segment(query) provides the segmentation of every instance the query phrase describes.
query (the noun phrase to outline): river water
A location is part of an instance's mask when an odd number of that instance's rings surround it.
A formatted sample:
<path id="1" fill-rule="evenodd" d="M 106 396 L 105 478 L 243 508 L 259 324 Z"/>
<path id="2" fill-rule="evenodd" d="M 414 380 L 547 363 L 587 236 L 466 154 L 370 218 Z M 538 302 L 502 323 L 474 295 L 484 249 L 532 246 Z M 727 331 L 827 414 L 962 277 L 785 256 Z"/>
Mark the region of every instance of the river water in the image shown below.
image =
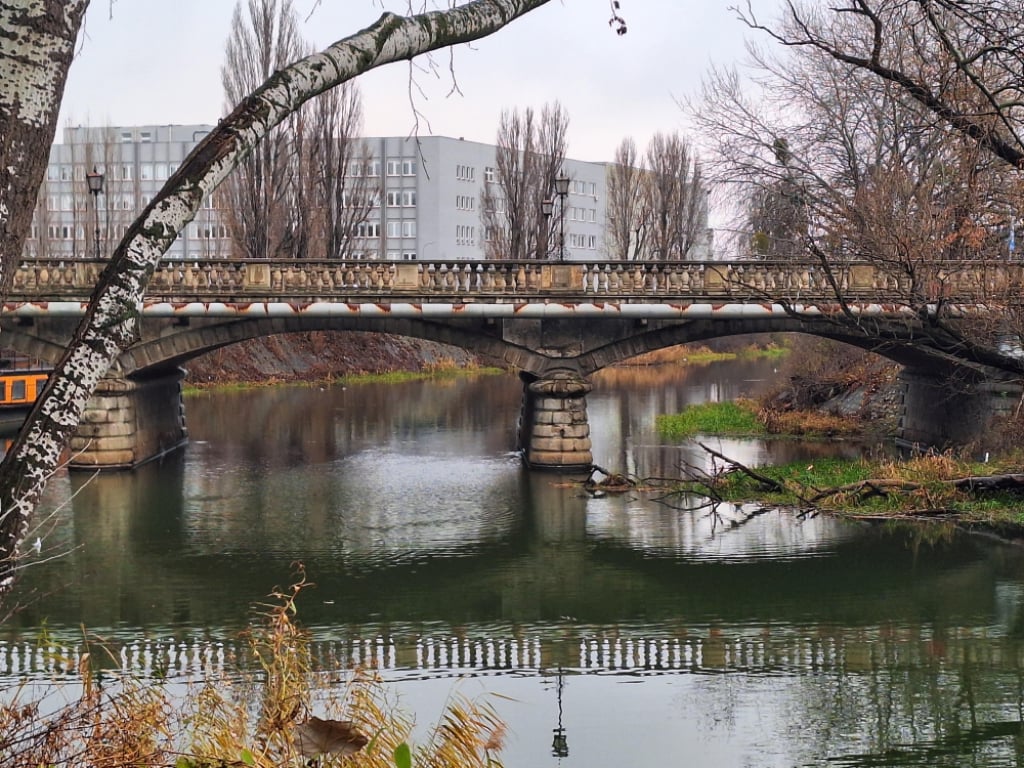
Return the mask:
<path id="1" fill-rule="evenodd" d="M 324 664 L 376 663 L 402 705 L 429 723 L 451 693 L 490 694 L 510 730 L 504 760 L 510 768 L 545 766 L 1024 766 L 1024 556 L 1018 547 L 937 527 L 899 528 L 705 506 L 700 499 L 637 493 L 592 499 L 566 476 L 525 472 L 512 450 L 522 385 L 509 375 L 439 381 L 268 389 L 189 397 L 186 407 L 192 441 L 185 451 L 130 474 L 56 476 L 49 487 L 37 564 L 25 570 L 18 591 L 24 608 L 0 627 L 0 686 L 46 671 L 47 661 L 33 649 L 44 624 L 49 637 L 72 648 L 84 625 L 120 650 L 121 663 L 148 673 L 188 676 L 200 662 L 229 654 L 256 604 L 301 561 L 317 587 L 300 598 L 299 620 L 312 631 L 316 656 Z M 643 476 L 678 476 L 681 465 L 711 467 L 694 444 L 666 445 L 653 432 L 654 417 L 693 403 L 756 393 L 776 376 L 771 361 L 738 361 L 704 366 L 603 371 L 588 401 L 597 464 Z M 858 452 L 854 444 L 710 440 L 716 449 L 749 464 Z M 566 748 L 552 750 L 557 728 Z"/>

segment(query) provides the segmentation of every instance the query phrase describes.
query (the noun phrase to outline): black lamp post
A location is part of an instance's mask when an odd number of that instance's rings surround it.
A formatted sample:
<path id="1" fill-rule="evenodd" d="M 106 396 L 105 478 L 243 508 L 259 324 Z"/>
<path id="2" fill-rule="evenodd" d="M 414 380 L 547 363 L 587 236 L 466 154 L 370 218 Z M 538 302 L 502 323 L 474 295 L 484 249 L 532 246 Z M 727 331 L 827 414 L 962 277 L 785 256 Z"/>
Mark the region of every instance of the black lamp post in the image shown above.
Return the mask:
<path id="1" fill-rule="evenodd" d="M 544 259 L 550 258 L 550 250 L 548 241 L 550 230 L 550 218 L 553 213 L 554 204 L 552 198 L 546 198 L 541 202 L 542 213 L 545 219 L 544 238 Z"/>
<path id="2" fill-rule="evenodd" d="M 95 226 L 94 249 L 94 255 L 97 260 L 100 256 L 100 235 L 98 205 L 98 196 L 103 192 L 104 175 L 97 170 L 95 165 L 93 171 L 86 173 L 86 179 L 89 193 L 93 196 L 94 204 Z"/>
<path id="3" fill-rule="evenodd" d="M 570 180 L 563 170 L 555 180 L 555 193 L 558 197 L 560 201 L 560 217 L 559 221 L 560 227 L 559 258 L 560 262 L 565 260 L 565 242 L 564 231 L 565 209 L 565 203 L 568 193 Z"/>

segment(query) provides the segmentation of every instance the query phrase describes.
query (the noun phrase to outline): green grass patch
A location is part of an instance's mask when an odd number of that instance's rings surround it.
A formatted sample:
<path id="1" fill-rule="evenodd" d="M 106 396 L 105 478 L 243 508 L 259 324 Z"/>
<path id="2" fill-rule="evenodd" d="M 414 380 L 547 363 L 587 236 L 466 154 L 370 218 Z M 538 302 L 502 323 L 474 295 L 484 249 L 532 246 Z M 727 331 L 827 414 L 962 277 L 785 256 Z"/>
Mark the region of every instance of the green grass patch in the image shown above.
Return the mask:
<path id="1" fill-rule="evenodd" d="M 788 347 L 771 344 L 763 347 L 754 346 L 748 347 L 739 353 L 739 357 L 746 359 L 751 358 L 765 358 L 774 359 L 783 357 L 789 354 L 792 350 Z"/>
<path id="2" fill-rule="evenodd" d="M 681 413 L 672 415 L 660 415 L 656 417 L 656 429 L 661 436 L 667 439 L 679 440 L 699 434 L 709 434 L 729 436 L 757 436 L 766 434 L 765 428 L 758 419 L 757 414 L 752 403 L 742 401 L 736 402 L 705 403 L 689 407 Z"/>
<path id="3" fill-rule="evenodd" d="M 421 371 L 396 371 L 377 373 L 347 375 L 333 379 L 332 383 L 348 385 L 371 384 L 391 384 L 425 380 L 451 379 L 476 375 L 497 375 L 505 373 L 503 369 L 495 367 L 475 367 L 461 368 L 445 366 Z"/>

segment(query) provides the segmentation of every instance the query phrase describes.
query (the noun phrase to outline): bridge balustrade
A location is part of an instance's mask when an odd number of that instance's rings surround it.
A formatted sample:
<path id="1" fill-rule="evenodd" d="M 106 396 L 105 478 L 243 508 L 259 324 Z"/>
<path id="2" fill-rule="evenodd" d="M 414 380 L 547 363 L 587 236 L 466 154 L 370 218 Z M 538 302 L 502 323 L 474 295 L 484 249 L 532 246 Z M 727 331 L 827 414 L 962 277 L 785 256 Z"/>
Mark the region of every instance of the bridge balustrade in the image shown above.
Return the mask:
<path id="1" fill-rule="evenodd" d="M 1024 266 L 1017 263 L 985 261 L 937 262 L 919 266 L 913 271 L 866 262 L 847 262 L 825 266 L 816 261 L 725 261 L 703 262 L 608 261 L 552 262 L 530 261 L 437 261 L 421 262 L 298 260 L 247 261 L 230 259 L 163 261 L 155 271 L 147 293 L 150 297 L 244 299 L 263 297 L 290 299 L 399 296 L 479 298 L 512 296 L 524 298 L 571 294 L 595 298 L 722 299 L 749 301 L 834 300 L 838 297 L 890 301 L 989 298 L 996 294 L 1018 293 L 1024 282 Z M 10 299 L 85 298 L 90 292 L 107 262 L 93 259 L 26 259 L 21 262 L 14 276 Z"/>

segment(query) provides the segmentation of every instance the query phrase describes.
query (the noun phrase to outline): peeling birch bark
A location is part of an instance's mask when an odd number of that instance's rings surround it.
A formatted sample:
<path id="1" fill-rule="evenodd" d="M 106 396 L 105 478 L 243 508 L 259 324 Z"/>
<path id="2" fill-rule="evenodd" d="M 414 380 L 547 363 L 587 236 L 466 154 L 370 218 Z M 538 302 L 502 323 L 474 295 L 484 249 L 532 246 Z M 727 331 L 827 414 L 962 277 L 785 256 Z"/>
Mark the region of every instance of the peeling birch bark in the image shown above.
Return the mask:
<path id="1" fill-rule="evenodd" d="M 155 267 L 180 230 L 193 219 L 202 202 L 268 132 L 309 99 L 360 74 L 380 66 L 492 34 L 519 17 L 546 4 L 550 0 L 477 0 L 452 9 L 405 17 L 386 13 L 373 25 L 279 71 L 241 103 L 199 144 L 127 232 L 97 284 L 87 313 L 0 469 L 0 598 L 11 588 L 19 545 L 29 530 L 31 515 L 49 476 L 57 468 L 61 452 L 76 427 L 87 401 L 118 355 L 137 338 L 140 305 Z M 61 5 L 22 0 L 16 5 Z M 87 0 L 76 0 L 84 10 Z"/>

